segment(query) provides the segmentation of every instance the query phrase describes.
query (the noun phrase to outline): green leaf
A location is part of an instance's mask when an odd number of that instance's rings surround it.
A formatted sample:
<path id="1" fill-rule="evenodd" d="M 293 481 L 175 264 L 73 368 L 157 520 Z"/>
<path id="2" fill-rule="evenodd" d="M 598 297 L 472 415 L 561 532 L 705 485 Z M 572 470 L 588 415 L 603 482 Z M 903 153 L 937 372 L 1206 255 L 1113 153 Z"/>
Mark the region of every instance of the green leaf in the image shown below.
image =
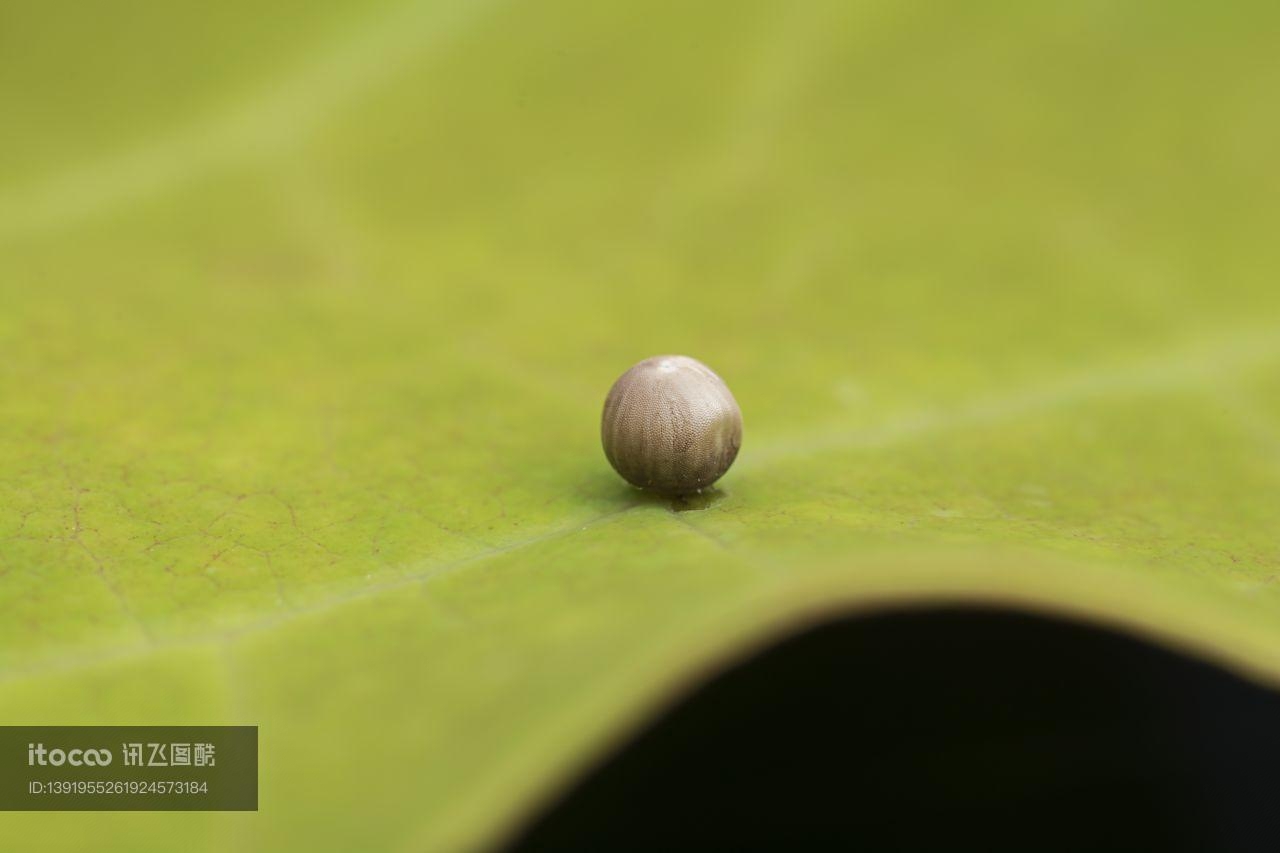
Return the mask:
<path id="1" fill-rule="evenodd" d="M 971 4 L 917 9 L 897 3 L 638 3 L 216 4 L 200 9 L 141 1 L 69 16 L 42 2 L 7 9 L 0 33 L 0 445 L 0 723 L 244 723 L 261 725 L 260 814 L 3 814 L 0 834 L 53 848 L 186 849 L 465 849 L 491 842 L 586 761 L 708 668 L 802 621 L 904 601 L 991 601 L 1116 625 L 1273 683 L 1280 681 L 1280 318 L 1275 11 L 1256 4 Z M 599 409 L 611 381 L 637 359 L 679 351 L 709 362 L 733 388 L 745 416 L 745 447 L 717 494 L 684 513 L 630 490 L 609 470 L 598 445 Z"/>

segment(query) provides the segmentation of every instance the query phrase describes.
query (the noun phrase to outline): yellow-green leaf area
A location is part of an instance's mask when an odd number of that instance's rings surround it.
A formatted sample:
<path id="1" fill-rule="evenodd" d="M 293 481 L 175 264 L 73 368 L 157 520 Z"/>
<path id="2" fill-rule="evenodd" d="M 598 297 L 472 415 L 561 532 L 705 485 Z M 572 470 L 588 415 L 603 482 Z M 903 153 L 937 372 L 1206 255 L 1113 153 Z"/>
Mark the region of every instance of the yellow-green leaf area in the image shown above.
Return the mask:
<path id="1" fill-rule="evenodd" d="M 0 723 L 243 723 L 261 726 L 261 811 L 251 814 L 0 814 L 0 837 L 37 838 L 47 849 L 192 850 L 466 850 L 489 845 L 600 749 L 718 662 L 807 618 L 907 601 L 993 602 L 1109 623 L 1274 683 L 1280 680 L 1280 289 L 1277 10 L 1262 3 L 915 4 L 864 2 L 217 4 L 206 11 L 139 0 L 100 11 L 21 1 L 0 22 L 0 576 Z M 743 452 L 714 496 L 683 512 L 631 490 L 611 472 L 599 447 L 600 406 L 613 379 L 640 358 L 670 351 L 702 359 L 727 380 L 744 412 Z"/>

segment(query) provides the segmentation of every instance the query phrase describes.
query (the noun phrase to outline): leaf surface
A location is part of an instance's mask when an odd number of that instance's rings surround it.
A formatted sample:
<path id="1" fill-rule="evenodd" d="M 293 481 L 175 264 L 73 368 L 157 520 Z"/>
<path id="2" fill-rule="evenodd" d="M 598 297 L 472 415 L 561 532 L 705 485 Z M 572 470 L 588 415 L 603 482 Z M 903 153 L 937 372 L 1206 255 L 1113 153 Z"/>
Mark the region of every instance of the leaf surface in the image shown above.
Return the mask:
<path id="1" fill-rule="evenodd" d="M 709 669 L 791 626 L 834 612 L 936 599 L 1004 603 L 1115 624 L 1274 683 L 1280 680 L 1280 550 L 1280 263 L 1274 10 L 1250 4 L 967 4 L 946 10 L 893 3 L 552 3 L 221 4 L 202 13 L 137 1 L 101 19 L 63 17 L 46 4 L 19 5 L 0 29 L 0 88 L 9 118 L 0 153 L 0 721 L 8 723 L 250 723 L 262 726 L 260 814 L 3 814 L 0 833 L 38 838 L 51 849 L 258 849 L 467 849 L 489 843 L 607 744 Z M 716 494 L 681 512 L 626 488 L 598 448 L 599 407 L 612 380 L 636 360 L 667 351 L 702 358 L 728 381 L 745 413 L 745 448 Z"/>

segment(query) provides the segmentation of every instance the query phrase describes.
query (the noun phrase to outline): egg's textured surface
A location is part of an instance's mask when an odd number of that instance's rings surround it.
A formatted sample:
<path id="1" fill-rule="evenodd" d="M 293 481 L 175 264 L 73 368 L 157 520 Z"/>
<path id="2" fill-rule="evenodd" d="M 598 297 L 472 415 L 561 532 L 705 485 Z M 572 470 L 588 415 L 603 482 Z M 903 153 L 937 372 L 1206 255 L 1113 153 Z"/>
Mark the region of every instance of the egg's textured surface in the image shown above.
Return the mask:
<path id="1" fill-rule="evenodd" d="M 742 416 L 735 398 L 718 375 L 696 359 L 678 355 L 663 355 L 642 360 L 617 379 L 606 399 L 602 421 L 602 442 L 607 458 L 618 473 L 633 485 L 664 495 L 690 494 L 713 484 L 727 471 L 737 456 L 742 440 Z"/>

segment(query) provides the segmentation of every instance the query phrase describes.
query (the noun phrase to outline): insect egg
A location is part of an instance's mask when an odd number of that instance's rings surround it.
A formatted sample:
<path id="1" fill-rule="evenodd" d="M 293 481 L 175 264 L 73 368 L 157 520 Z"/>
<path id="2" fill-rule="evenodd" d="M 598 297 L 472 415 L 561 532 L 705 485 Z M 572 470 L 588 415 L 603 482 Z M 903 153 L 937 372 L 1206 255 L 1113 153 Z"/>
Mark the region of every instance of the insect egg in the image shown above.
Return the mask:
<path id="1" fill-rule="evenodd" d="M 715 483 L 729 468 L 737 456 L 742 440 L 742 416 L 735 398 L 718 375 L 696 359 L 679 355 L 664 355 L 645 359 L 626 371 L 613 385 L 605 401 L 601 431 L 604 452 L 614 469 L 632 485 L 660 494 L 675 496 L 691 494 Z"/>

